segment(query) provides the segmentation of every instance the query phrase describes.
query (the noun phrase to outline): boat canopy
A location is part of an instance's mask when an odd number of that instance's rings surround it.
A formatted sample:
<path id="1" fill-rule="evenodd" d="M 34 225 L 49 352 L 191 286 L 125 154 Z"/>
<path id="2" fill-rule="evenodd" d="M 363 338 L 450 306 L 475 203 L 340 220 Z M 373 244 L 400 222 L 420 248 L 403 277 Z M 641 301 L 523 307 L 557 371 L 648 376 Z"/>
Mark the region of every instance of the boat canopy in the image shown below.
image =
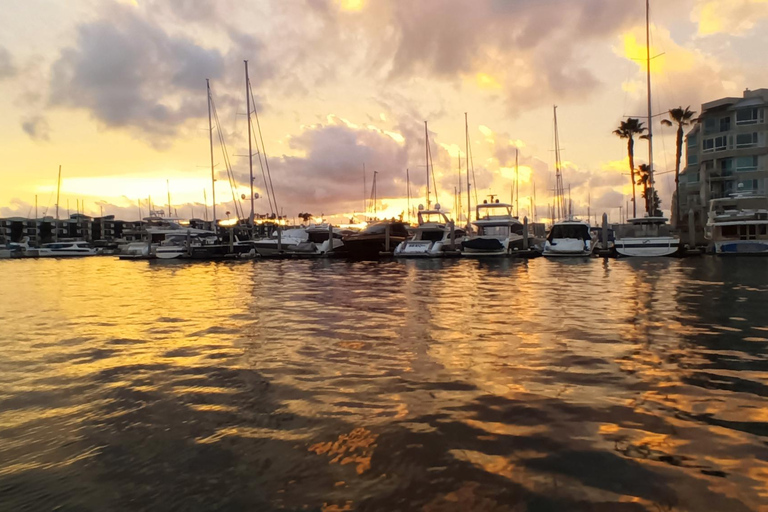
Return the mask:
<path id="1" fill-rule="evenodd" d="M 559 223 L 554 225 L 551 229 L 547 238 L 551 242 L 556 239 L 570 239 L 591 240 L 591 235 L 588 224 L 579 222 L 577 223 Z"/>

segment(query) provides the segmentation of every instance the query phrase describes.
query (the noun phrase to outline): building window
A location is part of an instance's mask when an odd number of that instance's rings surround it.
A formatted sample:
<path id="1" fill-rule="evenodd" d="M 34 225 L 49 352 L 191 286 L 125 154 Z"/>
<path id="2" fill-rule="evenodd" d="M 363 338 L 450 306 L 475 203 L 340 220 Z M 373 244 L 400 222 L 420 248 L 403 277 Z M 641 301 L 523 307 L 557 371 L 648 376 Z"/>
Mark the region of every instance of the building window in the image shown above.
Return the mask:
<path id="1" fill-rule="evenodd" d="M 758 155 L 753 156 L 739 157 L 736 158 L 736 170 L 739 172 L 749 172 L 757 170 L 758 160 Z"/>
<path id="2" fill-rule="evenodd" d="M 758 190 L 758 179 L 752 179 L 750 180 L 740 180 L 737 187 L 739 191 L 753 191 Z"/>
<path id="3" fill-rule="evenodd" d="M 709 134 L 715 132 L 717 124 L 717 120 L 712 118 L 711 118 L 704 120 L 704 132 L 705 134 Z"/>
<path id="4" fill-rule="evenodd" d="M 697 172 L 692 172 L 687 174 L 687 182 L 690 183 L 698 183 L 699 181 L 699 173 Z"/>
<path id="5" fill-rule="evenodd" d="M 698 162 L 698 158 L 696 153 L 689 153 L 687 157 L 687 165 L 691 166 L 692 165 L 696 165 Z"/>
<path id="6" fill-rule="evenodd" d="M 703 140 L 703 152 L 722 151 L 727 149 L 727 136 L 719 136 L 717 137 Z"/>
<path id="7" fill-rule="evenodd" d="M 736 110 L 736 124 L 739 125 L 753 124 L 757 124 L 763 116 L 762 117 L 763 112 L 757 108 L 747 108 L 747 109 Z"/>
<path id="8" fill-rule="evenodd" d="M 696 148 L 697 144 L 697 136 L 694 134 L 687 136 L 687 147 L 690 149 L 688 150 Z"/>
<path id="9" fill-rule="evenodd" d="M 734 166 L 734 162 L 733 158 L 727 158 L 719 160 L 719 167 L 721 176 L 731 176 L 733 172 Z"/>
<path id="10" fill-rule="evenodd" d="M 724 117 L 719 120 L 719 127 L 720 127 L 719 131 L 722 132 L 729 131 L 731 126 L 730 123 L 730 117 Z"/>
<path id="11" fill-rule="evenodd" d="M 756 147 L 758 140 L 758 135 L 756 131 L 752 133 L 744 134 L 738 134 L 736 138 L 736 148 L 743 148 Z"/>

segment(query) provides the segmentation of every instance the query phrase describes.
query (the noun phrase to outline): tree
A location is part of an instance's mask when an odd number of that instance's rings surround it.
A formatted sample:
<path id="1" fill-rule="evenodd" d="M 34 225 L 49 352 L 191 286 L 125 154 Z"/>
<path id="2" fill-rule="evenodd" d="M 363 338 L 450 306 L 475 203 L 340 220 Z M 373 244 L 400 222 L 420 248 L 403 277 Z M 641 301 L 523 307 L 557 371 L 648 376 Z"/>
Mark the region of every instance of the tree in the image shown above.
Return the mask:
<path id="1" fill-rule="evenodd" d="M 627 139 L 627 147 L 632 187 L 633 216 L 637 217 L 636 207 L 635 178 L 634 155 L 634 136 L 643 134 L 646 129 L 638 119 L 629 117 L 626 121 L 622 121 L 619 126 L 613 133 L 622 139 Z"/>
<path id="2" fill-rule="evenodd" d="M 650 216 L 654 216 L 659 217 L 663 215 L 660 208 L 661 202 L 657 192 L 652 186 L 650 182 L 650 167 L 646 164 L 641 164 L 638 168 L 638 177 L 637 184 L 642 186 L 642 197 L 644 197 L 646 213 Z"/>
<path id="3" fill-rule="evenodd" d="M 677 125 L 676 144 L 675 190 L 675 209 L 677 223 L 680 221 L 679 190 L 679 177 L 682 154 L 682 148 L 684 131 L 682 127 L 692 124 L 695 111 L 690 111 L 690 106 L 684 108 L 681 106 L 669 110 L 669 119 L 662 120 L 661 123 L 666 126 L 670 126 Z"/>
<path id="4" fill-rule="evenodd" d="M 645 210 L 647 214 L 650 214 L 650 198 L 648 193 L 650 185 L 650 167 L 646 164 L 641 164 L 638 168 L 638 172 L 637 185 L 640 185 L 642 188 L 642 196 L 645 201 Z"/>

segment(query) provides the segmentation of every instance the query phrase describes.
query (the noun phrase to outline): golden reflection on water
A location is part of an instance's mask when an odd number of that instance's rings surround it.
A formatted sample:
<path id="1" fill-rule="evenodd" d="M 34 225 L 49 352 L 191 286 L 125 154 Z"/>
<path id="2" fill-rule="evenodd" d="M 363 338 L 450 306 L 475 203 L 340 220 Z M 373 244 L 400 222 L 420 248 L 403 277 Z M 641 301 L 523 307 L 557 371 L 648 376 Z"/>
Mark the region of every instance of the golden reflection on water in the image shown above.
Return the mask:
<path id="1" fill-rule="evenodd" d="M 224 264 L 161 262 L 124 262 L 109 258 L 0 262 L 7 289 L 0 296 L 0 317 L 6 329 L 0 373 L 0 498 L 16 508 L 119 508 L 125 503 L 207 510 L 228 504 L 232 509 L 311 508 L 326 510 L 382 509 L 395 501 L 402 510 L 522 510 L 539 507 L 566 510 L 591 502 L 616 510 L 756 510 L 767 506 L 765 437 L 768 433 L 765 312 L 768 274 L 765 262 L 750 260 L 730 268 L 724 260 L 422 261 L 363 263 L 320 261 L 263 261 Z M 35 482 L 46 482 L 46 493 L 33 492 Z"/>

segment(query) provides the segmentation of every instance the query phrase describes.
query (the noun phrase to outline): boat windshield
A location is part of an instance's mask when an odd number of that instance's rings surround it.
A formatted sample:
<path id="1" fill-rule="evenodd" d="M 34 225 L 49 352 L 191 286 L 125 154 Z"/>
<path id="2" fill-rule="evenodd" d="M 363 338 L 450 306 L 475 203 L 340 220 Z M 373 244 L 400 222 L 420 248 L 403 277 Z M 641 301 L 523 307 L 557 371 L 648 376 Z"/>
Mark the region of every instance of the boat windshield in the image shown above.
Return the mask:
<path id="1" fill-rule="evenodd" d="M 547 240 L 551 241 L 554 239 L 573 239 L 590 240 L 591 238 L 589 230 L 587 226 L 583 224 L 557 224 L 552 227 Z"/>
<path id="2" fill-rule="evenodd" d="M 498 218 L 507 218 L 512 217 L 512 207 L 509 205 L 501 203 L 493 203 L 489 204 L 477 205 L 477 220 L 488 220 Z"/>
<path id="3" fill-rule="evenodd" d="M 407 236 L 408 234 L 405 226 L 401 223 L 396 222 L 394 223 L 389 223 L 383 222 L 374 224 L 368 227 L 359 234 L 364 235 L 384 235 L 386 231 L 386 226 L 390 224 L 390 235 L 395 236 Z"/>
<path id="4" fill-rule="evenodd" d="M 449 221 L 447 217 L 444 213 L 440 212 L 432 211 L 418 211 L 418 221 L 419 225 L 430 223 L 443 224 L 447 224 Z"/>

